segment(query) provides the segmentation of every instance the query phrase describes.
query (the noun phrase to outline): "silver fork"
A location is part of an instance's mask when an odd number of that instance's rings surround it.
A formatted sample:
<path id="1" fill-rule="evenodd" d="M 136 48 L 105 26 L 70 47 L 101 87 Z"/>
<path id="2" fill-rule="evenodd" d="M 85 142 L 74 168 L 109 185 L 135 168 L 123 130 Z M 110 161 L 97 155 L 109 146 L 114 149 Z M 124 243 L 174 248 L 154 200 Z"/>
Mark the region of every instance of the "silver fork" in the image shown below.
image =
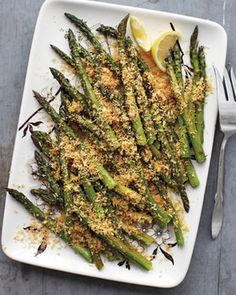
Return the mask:
<path id="1" fill-rule="evenodd" d="M 236 131 L 236 103 L 235 99 L 236 89 L 236 80 L 232 66 L 229 72 L 225 69 L 224 73 L 223 82 L 221 77 L 217 69 L 215 68 L 216 83 L 218 102 L 219 110 L 220 128 L 224 135 L 221 145 L 220 151 L 218 168 L 217 189 L 215 197 L 215 202 L 212 216 L 211 231 L 212 238 L 215 239 L 217 238 L 221 230 L 223 221 L 223 204 L 224 194 L 223 190 L 224 178 L 224 162 L 225 148 L 228 140 Z"/>

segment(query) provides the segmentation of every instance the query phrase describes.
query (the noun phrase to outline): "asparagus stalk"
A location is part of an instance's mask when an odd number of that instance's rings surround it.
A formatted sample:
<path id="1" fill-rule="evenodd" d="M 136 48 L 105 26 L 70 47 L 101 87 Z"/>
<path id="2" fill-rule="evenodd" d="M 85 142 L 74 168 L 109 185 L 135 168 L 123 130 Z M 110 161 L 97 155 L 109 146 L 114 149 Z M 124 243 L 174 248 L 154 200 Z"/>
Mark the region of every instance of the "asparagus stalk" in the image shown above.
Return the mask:
<path id="1" fill-rule="evenodd" d="M 188 159 L 189 159 L 190 155 L 190 148 L 188 139 L 187 132 L 184 120 L 182 116 L 179 116 L 178 119 L 179 131 L 179 135 L 181 144 L 182 152 L 182 157 Z"/>
<path id="2" fill-rule="evenodd" d="M 68 166 L 68 163 L 66 158 L 64 149 L 61 142 L 60 141 L 60 136 L 61 135 L 57 134 L 57 138 L 59 139 L 59 150 L 60 148 L 59 156 L 61 176 L 63 190 L 63 194 L 65 213 L 65 224 L 68 228 L 69 229 L 71 228 L 72 224 L 71 214 L 73 209 L 73 202 L 72 195 L 69 189 L 68 188 L 70 182 Z"/>
<path id="3" fill-rule="evenodd" d="M 34 144 L 39 150 L 39 151 L 43 153 L 46 157 L 51 158 L 51 156 L 50 151 L 53 145 L 52 140 L 49 134 L 46 133 L 41 131 L 32 131 L 31 134 L 31 138 Z"/>
<path id="4" fill-rule="evenodd" d="M 49 167 L 44 159 L 38 151 L 35 151 L 35 159 L 39 170 L 40 176 L 42 176 L 44 180 L 46 180 L 49 185 L 50 189 L 53 191 L 56 196 L 56 198 L 60 200 L 61 198 L 61 191 L 60 187 L 57 182 L 52 175 L 52 173 L 50 167 Z"/>
<path id="5" fill-rule="evenodd" d="M 182 74 L 181 57 L 181 55 L 179 47 L 176 45 L 173 51 L 174 61 L 173 59 L 174 64 L 174 68 L 177 82 L 181 93 L 182 99 L 182 100 L 186 99 L 184 97 L 184 86 Z M 179 134 L 182 150 L 182 157 L 185 158 L 189 159 L 190 157 L 190 149 L 189 144 L 186 127 L 184 120 L 182 115 L 179 115 L 178 119 L 179 129 Z"/>
<path id="6" fill-rule="evenodd" d="M 58 82 L 61 86 L 62 89 L 73 99 L 80 102 L 84 110 L 88 111 L 88 103 L 87 98 L 74 87 L 71 85 L 69 81 L 61 72 L 54 68 L 50 68 L 50 70 L 53 76 Z"/>
<path id="7" fill-rule="evenodd" d="M 148 246 L 152 245 L 155 241 L 155 239 L 151 236 L 147 234 L 141 230 L 137 228 L 134 226 L 128 225 L 125 223 L 121 221 L 120 222 L 122 230 L 132 238 L 136 240 L 141 242 L 147 246 Z"/>
<path id="8" fill-rule="evenodd" d="M 54 206 L 62 206 L 63 200 L 58 199 L 57 195 L 55 195 L 55 193 L 49 190 L 42 189 L 38 188 L 40 189 L 32 189 L 31 192 L 36 198 L 40 198 L 47 203 L 48 203 Z"/>
<path id="9" fill-rule="evenodd" d="M 156 183 L 159 191 L 162 196 L 167 203 L 170 209 L 174 212 L 172 216 L 172 220 L 174 228 L 175 235 L 176 237 L 176 241 L 178 245 L 180 247 L 184 245 L 184 238 L 183 234 L 178 217 L 171 201 L 166 192 L 163 188 L 160 181 L 158 179 Z"/>
<path id="10" fill-rule="evenodd" d="M 127 108 L 130 120 L 131 120 L 137 142 L 139 145 L 143 145 L 147 144 L 147 140 L 144 132 L 141 119 L 139 114 L 139 110 L 136 101 L 134 91 L 132 85 L 132 81 L 130 81 L 129 76 L 129 65 L 126 53 L 126 45 L 125 38 L 127 22 L 129 17 L 129 15 L 127 15 L 120 23 L 118 27 L 118 42 L 120 59 L 122 75 L 122 80 L 124 85 L 125 95 L 126 98 L 125 101 Z"/>
<path id="11" fill-rule="evenodd" d="M 102 206 L 97 202 L 96 197 L 96 193 L 92 184 L 88 181 L 83 181 L 82 185 L 85 192 L 88 200 L 93 206 L 95 211 L 101 219 L 104 219 L 106 214 Z"/>
<path id="12" fill-rule="evenodd" d="M 178 118 L 179 128 L 179 132 L 182 150 L 182 157 L 185 158 L 189 159 L 190 157 L 190 149 L 189 144 L 186 127 L 183 116 L 181 114 Z M 179 87 L 181 91 L 182 98 L 183 100 L 185 99 L 184 94 L 184 87 L 182 74 L 181 61 L 181 55 L 179 47 L 176 45 L 173 52 L 174 60 L 174 66 L 176 78 Z M 196 187 L 199 183 L 199 182 L 195 169 L 190 160 L 187 160 L 187 169 L 186 169 L 189 181 L 191 185 L 191 186 Z M 192 121 L 195 122 L 195 114 L 194 105 L 195 104 L 190 101 L 186 103 L 190 104 L 189 105 L 189 108 L 193 110 L 192 111 L 190 115 L 192 115 Z"/>
<path id="13" fill-rule="evenodd" d="M 169 187 L 173 190 L 177 192 L 178 192 L 178 185 L 176 181 L 174 179 L 163 173 L 160 174 L 160 179 Z"/>
<path id="14" fill-rule="evenodd" d="M 169 56 L 166 63 L 167 67 L 167 71 L 169 75 L 171 82 L 172 88 L 178 101 L 180 108 L 183 113 L 183 118 L 187 128 L 188 134 L 194 150 L 196 157 L 196 159 L 198 163 L 202 163 L 204 162 L 206 158 L 202 145 L 199 135 L 197 132 L 195 122 L 192 118 L 191 112 L 194 111 L 193 108 L 193 103 L 189 103 L 186 107 L 184 102 L 182 100 L 182 95 L 180 95 L 181 91 L 179 91 L 179 88 L 173 65 L 173 60 L 171 56 Z"/>
<path id="15" fill-rule="evenodd" d="M 75 64 L 76 70 L 81 80 L 82 86 L 85 92 L 85 95 L 91 100 L 93 108 L 96 110 L 96 113 L 99 118 L 99 122 L 101 122 L 103 127 L 105 128 L 105 132 L 109 141 L 111 146 L 115 149 L 117 149 L 120 145 L 118 139 L 117 139 L 115 134 L 111 127 L 107 124 L 105 119 L 103 118 L 102 111 L 102 106 L 99 101 L 95 95 L 91 84 L 81 60 L 78 50 L 76 38 L 71 30 L 69 30 L 68 33 L 68 38 L 69 44 L 74 62 Z"/>
<path id="16" fill-rule="evenodd" d="M 48 216 L 41 210 L 36 206 L 23 194 L 18 191 L 13 189 L 7 188 L 7 192 L 16 200 L 22 204 L 29 213 L 31 213 L 34 217 L 38 219 L 48 228 L 55 234 L 59 236 L 65 242 L 77 253 L 84 257 L 87 261 L 91 263 L 93 262 L 91 253 L 89 249 L 78 244 L 75 244 L 66 230 L 61 228 L 61 227 L 56 220 Z"/>
<path id="17" fill-rule="evenodd" d="M 65 13 L 65 15 L 71 22 L 75 24 L 84 35 L 91 43 L 98 53 L 103 54 L 106 60 L 107 64 L 113 72 L 117 75 L 119 75 L 119 68 L 118 66 L 112 58 L 103 48 L 101 44 L 96 37 L 92 32 L 85 22 L 81 19 L 79 19 L 73 15 L 69 13 Z"/>
<path id="18" fill-rule="evenodd" d="M 131 76 L 133 86 L 140 111 L 144 129 L 149 144 L 153 144 L 156 138 L 156 132 L 155 130 L 153 121 L 150 113 L 149 106 L 144 87 L 143 88 L 143 83 L 141 75 L 138 69 L 137 60 L 137 52 L 133 45 L 131 38 L 127 38 L 126 45 L 127 43 L 127 48 L 130 59 L 129 65 L 132 69 L 132 66 L 134 71 L 132 78 Z"/>
<path id="19" fill-rule="evenodd" d="M 174 177 L 176 179 L 179 192 L 186 212 L 190 211 L 189 210 L 189 201 L 185 190 L 183 177 L 183 172 L 180 165 L 180 159 L 177 158 L 175 153 L 169 140 L 164 132 L 163 128 L 159 125 L 159 131 L 158 135 L 163 147 L 165 150 L 171 166 L 173 171 Z"/>
<path id="20" fill-rule="evenodd" d="M 160 160 L 162 156 L 160 151 L 158 147 L 154 144 L 151 144 L 150 147 L 152 153 L 158 161 L 159 158 Z"/>
<path id="21" fill-rule="evenodd" d="M 200 75 L 203 80 L 203 84 L 202 99 L 197 105 L 196 116 L 196 123 L 198 132 L 200 135 L 201 141 L 203 144 L 204 138 L 204 101 L 206 94 L 206 83 L 207 85 L 206 78 L 206 67 L 205 58 L 204 47 L 200 46 L 202 47 L 199 47 L 198 55 L 200 70 Z"/>
<path id="22" fill-rule="evenodd" d="M 74 67 L 74 63 L 71 57 L 67 55 L 67 54 L 60 49 L 58 47 L 51 44 L 50 43 L 51 48 L 62 58 L 65 62 L 73 68 Z"/>
<path id="23" fill-rule="evenodd" d="M 70 57 L 64 52 L 56 46 L 51 44 L 50 43 L 51 48 L 69 65 L 73 67 L 75 66 L 75 65 L 72 58 Z M 83 58 L 90 63 L 93 63 L 93 58 L 90 52 L 86 49 L 79 43 L 77 44 L 78 48 L 78 51 L 82 59 Z"/>
<path id="24" fill-rule="evenodd" d="M 190 39 L 190 60 L 193 67 L 194 75 L 194 80 L 197 81 L 200 79 L 200 70 L 198 56 L 198 26 L 195 27 Z"/>
<path id="25" fill-rule="evenodd" d="M 193 77 L 193 92 L 202 78 L 203 82 L 202 96 L 199 101 L 195 101 L 196 109 L 195 111 L 196 115 L 196 128 L 200 137 L 202 143 L 203 143 L 204 131 L 204 100 L 206 93 L 206 74 L 205 67 L 206 69 L 204 48 L 202 46 L 198 48 L 198 26 L 196 26 L 191 36 L 190 43 L 190 59 L 193 69 L 194 74 Z"/>
<path id="26" fill-rule="evenodd" d="M 116 29 L 110 26 L 106 26 L 102 24 L 95 30 L 102 34 L 106 36 L 113 37 L 111 38 L 117 39 L 118 37 L 118 33 Z"/>
<path id="27" fill-rule="evenodd" d="M 191 96 L 192 96 L 195 89 L 196 88 L 200 78 L 200 71 L 198 57 L 198 26 L 196 26 L 190 39 L 190 61 L 192 65 L 193 69 L 193 77 L 192 81 L 193 83 Z M 190 105 L 192 117 L 193 118 L 191 119 L 195 121 L 195 125 L 197 123 L 196 118 L 196 109 L 197 107 L 196 102 L 192 102 L 191 100 L 191 104 L 193 105 Z M 197 129 L 197 124 L 196 126 L 196 131 Z"/>
<path id="28" fill-rule="evenodd" d="M 196 171 L 191 161 L 189 160 L 187 161 L 186 162 L 186 169 L 190 185 L 193 187 L 197 187 L 200 183 L 196 173 Z"/>
<path id="29" fill-rule="evenodd" d="M 104 139 L 105 134 L 104 134 L 103 130 L 102 130 L 95 124 L 94 124 L 92 120 L 88 119 L 81 115 L 77 114 L 72 114 L 68 116 L 67 119 L 71 122 L 77 123 L 80 127 L 87 129 L 89 131 L 97 137 L 101 139 Z"/>

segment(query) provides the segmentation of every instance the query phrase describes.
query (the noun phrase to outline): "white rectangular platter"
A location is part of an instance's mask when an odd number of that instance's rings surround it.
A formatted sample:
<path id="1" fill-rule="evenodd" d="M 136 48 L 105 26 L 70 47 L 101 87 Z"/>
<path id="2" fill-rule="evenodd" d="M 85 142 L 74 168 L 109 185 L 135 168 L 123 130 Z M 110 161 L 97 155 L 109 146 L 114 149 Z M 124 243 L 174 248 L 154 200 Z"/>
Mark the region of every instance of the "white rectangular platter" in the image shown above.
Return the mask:
<path id="1" fill-rule="evenodd" d="M 63 49 L 67 50 L 64 35 L 69 27 L 75 28 L 64 16 L 64 12 L 69 12 L 87 21 L 89 26 L 101 23 L 115 27 L 126 14 L 130 13 L 140 18 L 143 22 L 153 40 L 162 32 L 170 29 L 170 21 L 174 24 L 176 29 L 184 36 L 182 43 L 183 47 L 188 46 L 190 37 L 195 25 L 199 25 L 199 33 L 200 43 L 205 46 L 207 65 L 215 65 L 222 73 L 225 63 L 227 39 L 224 29 L 219 25 L 213 22 L 196 18 L 162 12 L 89 1 L 71 0 L 67 1 L 59 0 L 49 0 L 44 3 L 39 14 L 32 44 L 19 119 L 19 126 L 37 109 L 38 105 L 32 95 L 32 89 L 41 92 L 48 85 L 47 93 L 50 87 L 56 87 L 57 83 L 49 73 L 49 66 L 58 67 L 60 62 L 55 60 L 55 55 L 48 44 L 54 44 Z M 188 269 L 193 251 L 202 209 L 207 178 L 212 150 L 217 112 L 217 99 L 214 92 L 208 96 L 205 111 L 205 137 L 204 146 L 207 157 L 206 162 L 201 166 L 195 165 L 200 181 L 200 186 L 196 189 L 188 188 L 188 193 L 190 200 L 190 212 L 186 216 L 186 220 L 189 230 L 185 235 L 185 245 L 182 249 L 175 246 L 170 252 L 174 258 L 175 264 L 173 265 L 162 256 L 158 256 L 153 262 L 154 267 L 149 273 L 133 265 L 130 270 L 117 266 L 117 263 L 106 263 L 104 268 L 101 272 L 85 261 L 61 242 L 61 246 L 49 247 L 41 255 L 35 256 L 38 245 L 30 245 L 23 239 L 16 238 L 19 234 L 19 230 L 28 225 L 32 222 L 32 218 L 21 205 L 8 196 L 6 200 L 2 234 L 2 249 L 11 258 L 21 262 L 57 270 L 99 278 L 136 284 L 159 287 L 173 287 L 179 284 L 184 278 Z M 29 135 L 22 139 L 22 132 L 17 132 L 16 136 L 8 187 L 17 188 L 29 196 L 29 191 L 35 186 L 32 178 L 30 165 L 33 161 L 33 152 L 34 148 Z M 45 113 L 40 113 L 37 118 L 45 117 Z"/>

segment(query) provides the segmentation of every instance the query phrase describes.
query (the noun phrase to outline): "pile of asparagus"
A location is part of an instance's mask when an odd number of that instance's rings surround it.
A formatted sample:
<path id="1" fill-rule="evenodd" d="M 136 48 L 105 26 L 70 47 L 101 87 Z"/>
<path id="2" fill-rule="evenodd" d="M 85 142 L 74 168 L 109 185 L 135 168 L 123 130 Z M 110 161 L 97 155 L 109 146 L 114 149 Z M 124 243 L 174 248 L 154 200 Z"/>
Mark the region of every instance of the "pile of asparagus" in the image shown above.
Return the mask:
<path id="1" fill-rule="evenodd" d="M 28 211 L 81 255 L 90 263 L 94 262 L 99 270 L 103 267 L 102 255 L 110 259 L 127 259 L 147 270 L 152 269 L 152 264 L 145 252 L 133 244 L 132 239 L 142 246 L 149 246 L 157 241 L 146 232 L 156 224 L 162 229 L 170 226 L 174 229 L 177 245 L 184 246 L 184 240 L 181 222 L 168 192 L 172 191 L 180 196 L 185 210 L 189 212 L 189 201 L 186 191 L 186 184 L 196 187 L 199 183 L 194 167 L 191 162 L 192 150 L 198 163 L 204 162 L 205 156 L 202 145 L 204 124 L 203 117 L 206 86 L 205 60 L 203 47 L 198 47 L 196 27 L 191 38 L 190 55 L 193 71 L 184 81 L 182 74 L 181 50 L 178 44 L 172 49 L 166 61 L 167 71 L 172 91 L 171 99 L 162 97 L 155 88 L 157 77 L 153 75 L 152 70 L 126 33 L 128 14 L 120 23 L 117 29 L 103 25 L 98 28 L 100 39 L 92 32 L 84 21 L 68 13 L 64 15 L 79 29 L 89 43 L 88 49 L 82 46 L 72 31 L 68 31 L 67 37 L 71 55 L 68 55 L 52 44 L 52 49 L 68 64 L 79 79 L 79 85 L 74 86 L 61 72 L 54 68 L 49 69 L 60 86 L 60 108 L 57 112 L 45 97 L 34 91 L 34 96 L 40 105 L 48 114 L 55 125 L 54 134 L 38 131 L 32 131 L 31 136 L 36 147 L 35 158 L 38 170 L 33 172 L 45 187 L 31 190 L 32 194 L 37 198 L 41 198 L 47 205 L 47 210 L 42 210 L 21 193 L 13 189 L 7 189 L 11 196 L 21 203 Z M 105 49 L 101 41 L 101 36 L 107 39 L 113 39 L 113 48 Z"/>

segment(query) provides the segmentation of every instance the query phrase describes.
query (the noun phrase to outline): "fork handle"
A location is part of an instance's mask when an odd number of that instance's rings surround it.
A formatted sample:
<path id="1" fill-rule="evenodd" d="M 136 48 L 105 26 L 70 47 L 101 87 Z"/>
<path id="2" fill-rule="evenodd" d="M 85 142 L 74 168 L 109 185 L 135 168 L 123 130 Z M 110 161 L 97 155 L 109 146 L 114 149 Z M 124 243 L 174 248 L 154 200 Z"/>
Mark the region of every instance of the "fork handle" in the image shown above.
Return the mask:
<path id="1" fill-rule="evenodd" d="M 221 230 L 223 221 L 223 202 L 224 196 L 223 192 L 224 176 L 224 165 L 225 149 L 229 136 L 225 134 L 221 144 L 219 159 L 218 169 L 217 184 L 217 189 L 215 197 L 215 202 L 212 217 L 211 230 L 212 238 L 215 239 L 217 238 Z"/>

